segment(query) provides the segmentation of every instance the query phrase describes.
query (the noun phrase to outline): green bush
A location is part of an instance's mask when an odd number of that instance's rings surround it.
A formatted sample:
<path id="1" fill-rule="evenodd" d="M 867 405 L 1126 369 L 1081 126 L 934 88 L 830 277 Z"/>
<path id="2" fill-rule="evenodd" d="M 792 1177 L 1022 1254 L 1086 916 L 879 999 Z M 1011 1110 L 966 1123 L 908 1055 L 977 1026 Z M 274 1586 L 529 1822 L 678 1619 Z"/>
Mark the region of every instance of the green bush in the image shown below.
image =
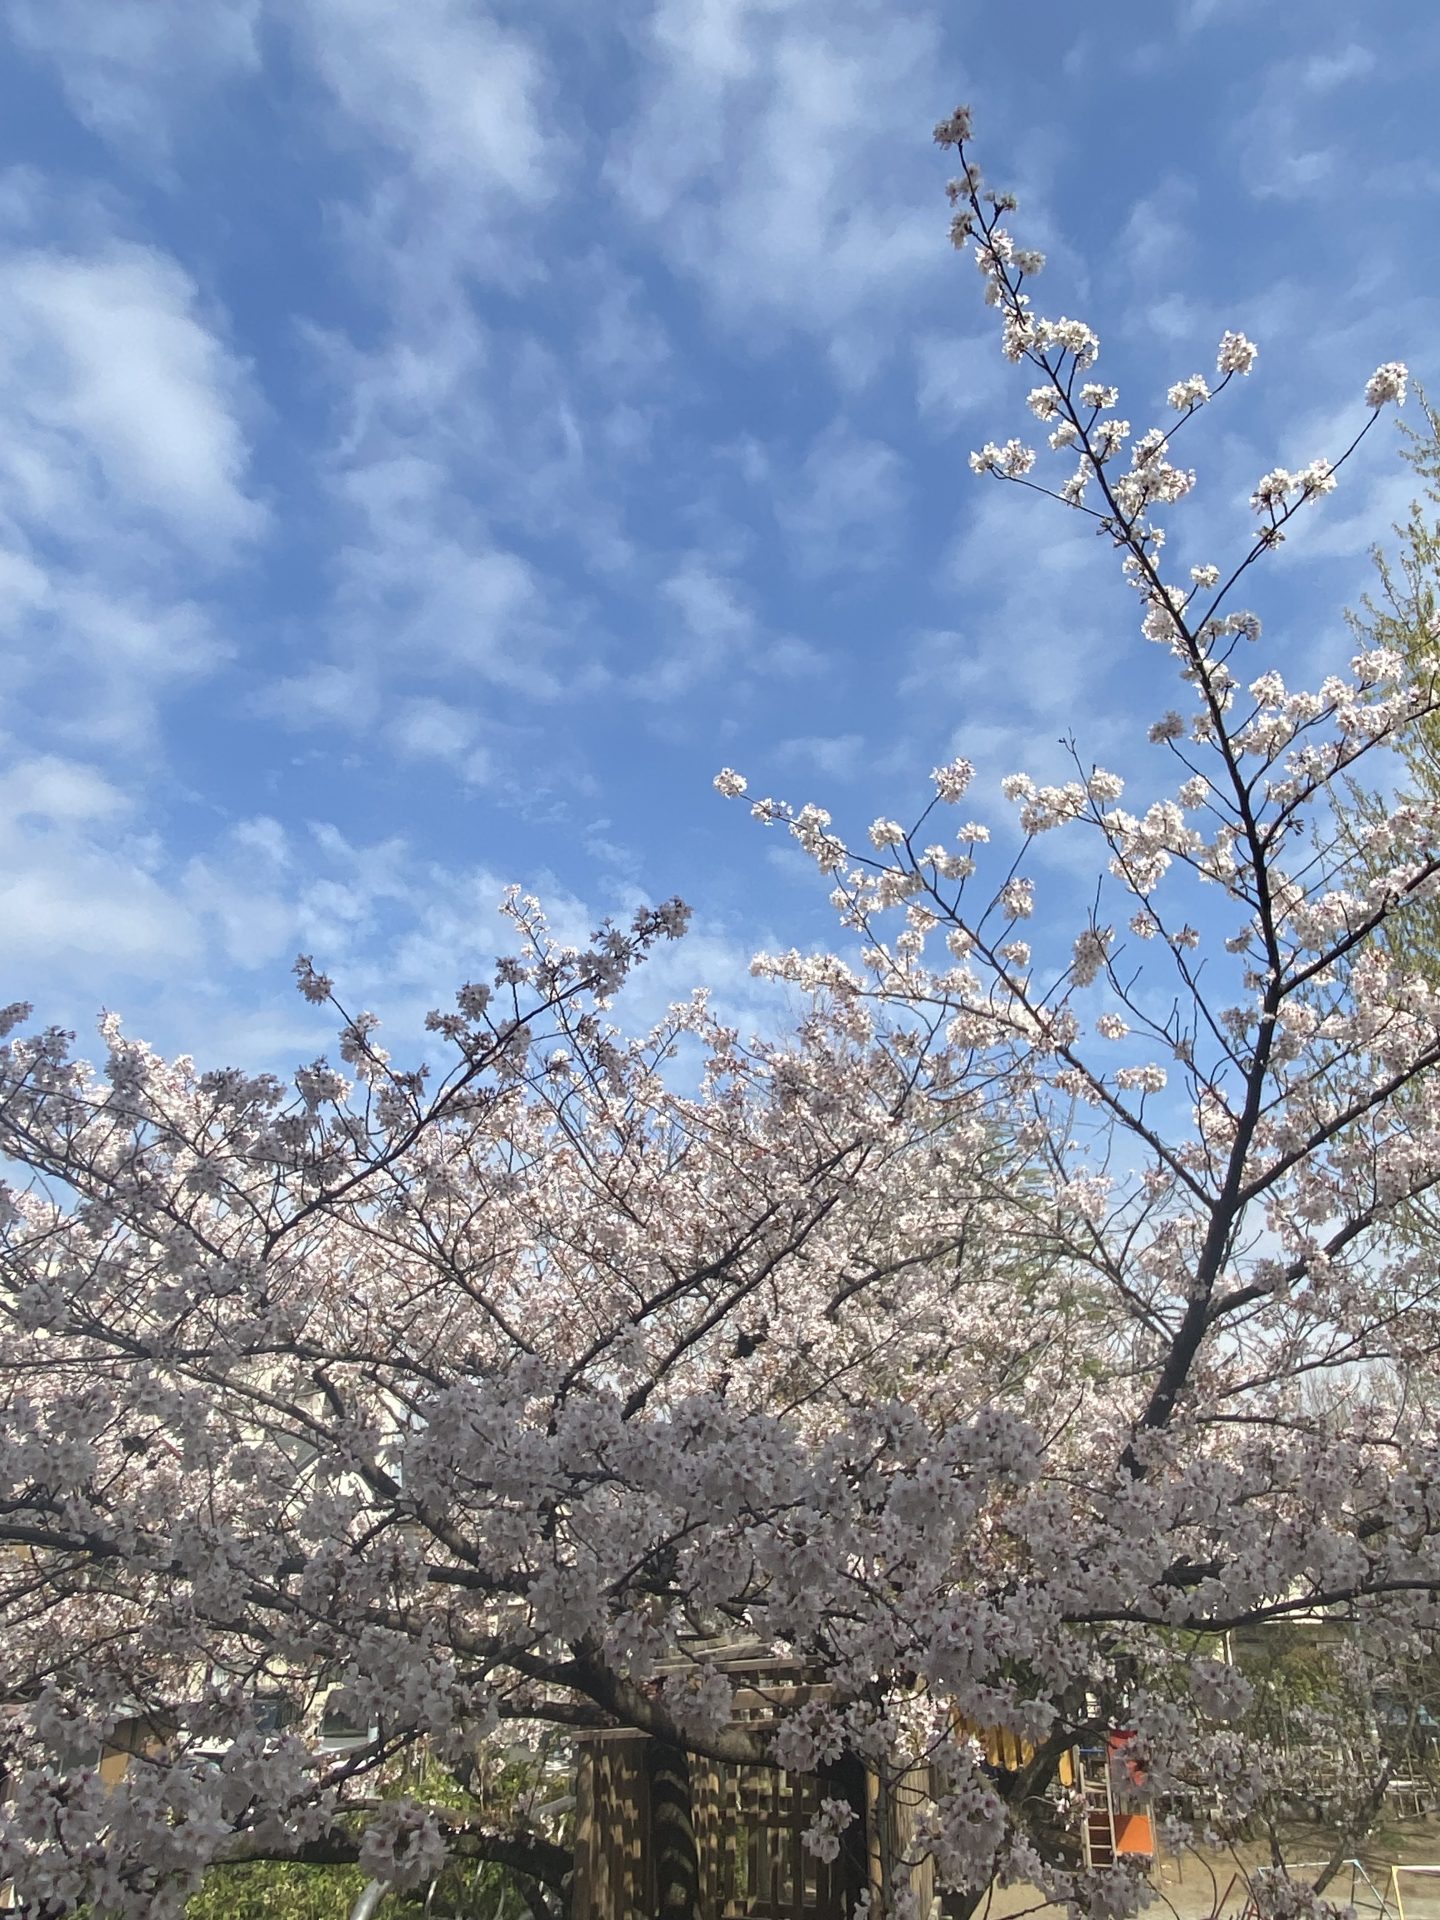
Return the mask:
<path id="1" fill-rule="evenodd" d="M 201 1891 L 187 1903 L 188 1920 L 347 1920 L 353 1904 L 368 1882 L 358 1868 L 305 1866 L 284 1862 L 259 1862 L 238 1866 L 212 1868 Z M 428 1908 L 428 1920 L 464 1920 L 493 1914 L 508 1878 L 500 1868 L 463 1866 L 448 1869 L 437 1882 Z M 415 1892 L 390 1894 L 377 1907 L 375 1920 L 426 1920 L 426 1888 Z M 511 1896 L 511 1911 L 519 1914 L 519 1903 Z"/>
<path id="2" fill-rule="evenodd" d="M 357 1867 L 318 1867 L 276 1862 L 263 1862 L 238 1866 L 214 1868 L 207 1874 L 203 1889 L 188 1902 L 188 1920 L 345 1920 L 367 1880 Z M 387 1902 L 387 1920 L 394 1906 Z"/>

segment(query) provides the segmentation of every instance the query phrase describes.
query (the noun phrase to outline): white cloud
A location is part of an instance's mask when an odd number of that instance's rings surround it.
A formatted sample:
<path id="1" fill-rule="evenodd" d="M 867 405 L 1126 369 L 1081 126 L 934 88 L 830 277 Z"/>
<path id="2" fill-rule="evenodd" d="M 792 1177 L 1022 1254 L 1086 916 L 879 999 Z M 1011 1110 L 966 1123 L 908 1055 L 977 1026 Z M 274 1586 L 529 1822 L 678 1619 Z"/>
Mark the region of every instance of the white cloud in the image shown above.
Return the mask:
<path id="1" fill-rule="evenodd" d="M 374 663 L 366 661 L 355 667 L 320 662 L 297 674 L 282 676 L 259 689 L 250 701 L 254 711 L 295 731 L 338 728 L 351 733 L 364 733 L 380 715 L 382 702 Z"/>
<path id="2" fill-rule="evenodd" d="M 707 682 L 730 693 L 761 680 L 786 679 L 814 673 L 821 662 L 817 650 L 804 639 L 772 628 L 757 615 L 750 590 L 738 571 L 744 553 L 718 536 L 711 545 L 684 553 L 663 578 L 655 592 L 661 604 L 655 623 L 663 634 L 658 656 L 626 677 L 624 684 L 642 699 L 655 703 L 676 703 L 678 715 L 693 720 L 702 709 L 683 707 L 686 698 Z"/>
<path id="3" fill-rule="evenodd" d="M 1331 52 L 1314 54 L 1305 60 L 1299 70 L 1299 83 L 1307 92 L 1324 95 L 1347 83 L 1361 78 L 1372 72 L 1376 65 L 1376 57 L 1371 50 L 1356 43 L 1350 43 Z"/>
<path id="4" fill-rule="evenodd" d="M 677 700 L 720 671 L 737 671 L 746 658 L 757 629 L 756 618 L 736 582 L 718 570 L 702 553 L 693 553 L 685 557 L 661 585 L 660 597 L 678 618 L 679 627 L 668 640 L 660 658 L 643 672 L 636 683 L 643 696 L 658 701 Z"/>
<path id="5" fill-rule="evenodd" d="M 401 1059 L 436 1058 L 444 1049 L 422 1030 L 427 1009 L 450 1004 L 461 981 L 488 976 L 497 955 L 515 950 L 514 932 L 497 910 L 509 877 L 487 866 L 430 861 L 402 835 L 367 843 L 322 820 L 297 830 L 263 814 L 235 821 L 204 850 L 180 862 L 141 830 L 135 806 L 93 766 L 50 758 L 25 763 L 0 776 L 0 911 L 6 926 L 6 978 L 0 998 L 30 998 L 40 1023 L 65 1022 L 84 1032 L 102 1003 L 117 1008 L 130 1031 L 166 1050 L 196 1050 L 203 1065 L 235 1062 L 282 1071 L 335 1045 L 330 1013 L 301 1007 L 290 980 L 290 960 L 304 950 L 332 975 L 346 1005 L 374 1007 Z M 656 955 L 623 996 L 620 1018 L 643 1027 L 702 982 L 735 1017 L 773 1019 L 773 996 L 748 981 L 749 948 L 715 923 Z M 582 898 L 543 868 L 524 877 L 541 897 L 558 938 L 583 943 L 609 911 L 623 917 L 645 897 L 615 858 L 600 906 Z"/>
<path id="6" fill-rule="evenodd" d="M 437 760 L 462 764 L 467 778 L 474 783 L 484 778 L 489 766 L 485 754 L 475 746 L 477 723 L 475 714 L 453 703 L 433 698 L 412 698 L 403 702 L 387 731 L 398 753 L 417 760 Z"/>
<path id="7" fill-rule="evenodd" d="M 280 822 L 269 816 L 256 816 L 238 823 L 231 830 L 232 841 L 248 856 L 253 856 L 278 869 L 288 867 L 291 859 L 288 835 Z"/>
<path id="8" fill-rule="evenodd" d="M 1304 199 L 1325 191 L 1341 162 L 1344 136 L 1356 121 L 1350 104 L 1338 117 L 1329 98 L 1338 88 L 1360 82 L 1377 64 L 1367 48 L 1351 43 L 1300 58 L 1277 60 L 1262 71 L 1251 110 L 1239 119 L 1234 146 L 1240 160 L 1241 177 L 1250 192 L 1260 198 Z"/>
<path id="9" fill-rule="evenodd" d="M 6 671 L 0 682 L 0 728 L 31 741 L 44 734 L 56 741 L 128 753 L 157 751 L 157 703 L 165 694 L 207 675 L 229 652 L 204 609 L 190 600 L 161 598 L 127 577 L 124 562 L 114 566 L 103 552 L 88 564 L 67 567 L 60 559 L 41 562 L 24 551 L 24 532 L 10 527 L 11 548 L 0 544 L 0 642 L 7 648 Z M 0 513 L 0 542 L 7 536 Z"/>
<path id="10" fill-rule="evenodd" d="M 1182 35 L 1192 34 L 1229 14 L 1241 10 L 1242 0 L 1180 0 L 1177 18 L 1178 27 Z"/>
<path id="11" fill-rule="evenodd" d="M 0 780 L 0 812 L 14 822 L 54 825 L 74 824 L 113 817 L 128 811 L 127 797 L 94 766 L 51 755 L 40 755 L 13 765 Z"/>
<path id="12" fill-rule="evenodd" d="M 688 553 L 660 586 L 660 598 L 678 617 L 678 628 L 662 614 L 660 624 L 671 631 L 659 657 L 636 678 L 637 691 L 652 701 L 676 701 L 722 671 L 735 677 L 747 663 L 758 629 L 754 610 L 738 582 L 701 553 Z"/>
<path id="13" fill-rule="evenodd" d="M 546 205 L 563 187 L 574 142 L 538 41 L 471 0 L 423 0 L 401 11 L 382 0 L 300 0 L 287 18 L 306 64 L 327 91 L 320 126 L 356 163 L 357 184 L 338 213 L 349 270 L 383 314 L 377 338 L 311 330 L 316 367 L 335 401 L 335 418 L 318 471 L 337 513 L 320 659 L 259 695 L 259 705 L 295 724 L 340 722 L 394 754 L 447 761 L 471 781 L 487 779 L 528 706 L 576 699 L 606 683 L 609 636 L 597 620 L 589 580 L 630 582 L 636 567 L 624 479 L 649 452 L 670 346 L 639 282 L 593 245 L 581 256 L 547 249 Z M 529 283 L 541 276 L 567 288 L 559 336 L 477 293 L 477 282 Z M 527 741 L 527 781 L 545 781 L 548 736 Z"/>
<path id="14" fill-rule="evenodd" d="M 1192 212 L 1197 194 L 1191 183 L 1172 175 L 1164 177 L 1150 191 L 1133 201 L 1119 238 L 1117 254 L 1134 282 L 1143 292 L 1150 293 L 1157 278 L 1173 281 L 1184 274 L 1187 254 L 1192 250 Z"/>
<path id="15" fill-rule="evenodd" d="M 266 29 L 287 31 L 336 105 L 336 122 L 356 144 L 381 143 L 415 184 L 492 192 L 530 206 L 553 191 L 562 142 L 544 122 L 545 72 L 533 45 L 472 0 L 411 0 L 402 8 L 386 0 L 166 0 L 11 0 L 6 24 L 23 50 L 52 62 L 73 112 L 97 133 L 155 166 L 164 166 L 176 123 L 197 118 L 209 93 L 221 84 L 261 73 Z"/>
<path id="16" fill-rule="evenodd" d="M 5 927 L 5 967 L 10 990 L 34 998 L 85 978 L 120 979 L 187 963 L 195 953 L 194 927 L 150 869 L 146 844 L 133 836 L 127 798 L 93 765 L 46 755 L 18 762 L 0 776 L 0 923 Z M 51 1018 L 42 1004 L 40 1018 Z"/>
<path id="17" fill-rule="evenodd" d="M 365 740 L 381 755 L 453 772 L 469 786 L 491 784 L 527 813 L 554 777 L 567 793 L 585 777 L 586 754 L 554 719 L 537 724 L 533 710 L 577 703 L 611 685 L 613 636 L 598 614 L 592 580 L 628 582 L 635 558 L 621 521 L 626 496 L 603 452 L 606 398 L 601 363 L 621 391 L 644 377 L 614 337 L 603 340 L 585 370 L 522 330 L 497 331 L 457 288 L 423 313 L 398 307 L 377 346 L 363 347 L 333 332 L 310 332 L 315 365 L 334 401 L 334 416 L 314 468 L 333 515 L 326 558 L 327 601 L 311 628 L 312 656 L 252 695 L 255 709 L 296 730 L 338 728 Z M 614 334 L 634 290 L 617 277 L 607 333 Z"/>
<path id="18" fill-rule="evenodd" d="M 120 239 L 108 226 L 112 211 L 97 196 L 65 196 L 30 178 L 6 199 L 10 231 L 0 231 L 0 403 L 7 425 L 0 447 L 0 578 L 3 582 L 4 722 L 18 733 L 154 753 L 157 703 L 166 691 L 210 672 L 228 651 L 196 589 L 234 559 L 266 529 L 268 513 L 251 488 L 246 420 L 255 407 L 248 370 L 227 345 L 192 279 L 170 255 Z M 67 246 L 30 244 L 22 229 L 38 220 L 70 236 Z"/>
<path id="19" fill-rule="evenodd" d="M 337 605 L 341 644 L 358 649 L 362 659 L 388 654 L 412 675 L 458 673 L 538 699 L 557 698 L 564 686 L 552 658 L 556 645 L 541 579 L 529 563 L 513 552 L 449 538 L 416 525 L 392 529 L 387 544 L 372 551 L 354 547 L 345 555 L 344 578 Z"/>
<path id="20" fill-rule="evenodd" d="M 643 285 L 597 249 L 581 263 L 581 276 L 588 290 L 587 310 L 579 345 L 579 357 L 587 372 L 602 380 L 609 391 L 653 395 L 670 372 L 674 348 L 659 317 L 648 304 Z"/>
<path id="21" fill-rule="evenodd" d="M 259 693 L 257 706 L 295 727 L 340 725 L 359 734 L 381 727 L 392 750 L 458 760 L 472 741 L 474 690 L 502 688 L 526 701 L 550 701 L 584 683 L 589 668 L 565 670 L 563 639 L 546 580 L 534 564 L 498 534 L 493 507 L 509 505 L 504 472 L 510 451 L 497 445 L 490 343 L 477 317 L 457 300 L 433 315 L 401 325 L 387 344 L 367 353 L 332 335 L 312 336 L 318 361 L 338 400 L 331 445 L 317 464 L 337 514 L 323 657 Z M 469 778 L 484 777 L 484 762 L 464 755 Z M 471 736 L 461 743 L 457 729 L 463 713 Z"/>
<path id="22" fill-rule="evenodd" d="M 794 556 L 803 571 L 820 574 L 874 566 L 884 559 L 894 543 L 905 494 L 900 456 L 888 444 L 860 434 L 845 419 L 836 419 L 817 435 L 792 485 L 783 491 L 777 506 L 778 519 L 792 541 Z"/>
<path id="23" fill-rule="evenodd" d="M 864 736 L 854 732 L 834 735 L 797 736 L 779 741 L 771 751 L 777 763 L 816 772 L 838 780 L 850 780 L 860 768 L 860 757 L 865 747 Z"/>
<path id="24" fill-rule="evenodd" d="M 242 824 L 211 854 L 189 860 L 174 885 L 177 906 L 188 916 L 205 956 L 205 975 L 212 980 L 227 979 L 233 969 L 268 976 L 274 990 L 283 990 L 286 970 L 303 941 L 295 900 L 287 894 L 285 868 L 290 864 L 288 851 L 260 840 Z"/>
<path id="25" fill-rule="evenodd" d="M 363 183 L 349 199 L 328 209 L 333 223 L 348 241 L 354 269 L 388 305 L 416 319 L 437 315 L 480 277 L 515 286 L 545 271 L 532 233 L 535 213 L 560 190 L 571 145 L 549 106 L 559 91 L 535 42 L 474 0 L 298 0 L 283 8 L 272 0 L 302 59 L 324 89 L 327 106 L 318 123 L 359 165 Z"/>
<path id="26" fill-rule="evenodd" d="M 698 281 L 726 322 L 805 330 L 824 338 L 841 369 L 860 378 L 886 350 L 879 316 L 900 311 L 920 278 L 945 260 L 936 240 L 943 224 L 932 155 L 915 112 L 931 90 L 939 39 L 934 22 L 857 0 L 658 0 L 648 22 L 651 83 L 637 122 L 616 140 L 606 174 L 632 217 L 655 228 L 660 245 L 680 271 Z"/>
<path id="27" fill-rule="evenodd" d="M 87 258 L 23 247 L 0 254 L 0 398 L 8 423 L 0 453 L 0 488 L 16 517 L 63 529 L 67 538 L 83 542 L 96 515 L 103 535 L 117 512 L 213 558 L 260 530 L 264 512 L 245 490 L 248 451 L 241 418 L 246 378 L 238 362 L 198 313 L 198 289 L 174 260 L 152 248 L 114 242 Z"/>
<path id="28" fill-rule="evenodd" d="M 471 189 L 497 190 L 527 205 L 545 199 L 555 188 L 557 143 L 545 126 L 542 105 L 546 77 L 535 46 L 471 0 L 411 0 L 401 9 L 390 0 L 298 0 L 285 14 L 301 32 L 313 67 L 355 127 L 383 142 L 417 176 L 451 183 L 461 176 Z"/>
<path id="29" fill-rule="evenodd" d="M 987 413 L 1001 403 L 1012 387 L 1009 370 L 1000 353 L 995 334 L 966 334 L 925 332 L 911 343 L 916 369 L 916 406 L 923 420 L 940 431 L 951 431 L 972 414 Z"/>
<path id="30" fill-rule="evenodd" d="M 1147 712 L 1150 682 L 1169 687 L 1168 658 L 1139 639 L 1133 601 L 1124 594 L 1110 549 L 1095 541 L 1082 518 L 1005 482 L 980 489 L 945 559 L 946 579 L 965 604 L 984 609 L 960 631 L 932 631 L 916 641 L 905 680 L 906 694 L 959 714 L 955 748 L 1000 774 L 1021 767 L 1045 778 L 1064 777 L 1065 758 L 1058 744 L 1085 716 L 1081 752 L 1128 771 L 1116 758 L 1130 742 L 1136 723 L 1115 716 Z M 1116 698 L 1114 677 L 1122 659 L 1127 663 L 1127 697 Z"/>
<path id="31" fill-rule="evenodd" d="M 253 75 L 259 68 L 260 0 L 107 0 L 10 0 L 6 25 L 21 49 L 52 61 L 72 112 L 98 134 L 156 164 L 165 161 L 171 117 L 178 113 L 198 114 L 207 91 L 228 79 Z"/>
<path id="32" fill-rule="evenodd" d="M 454 990 L 461 973 L 507 947 L 493 910 L 503 888 L 497 876 L 428 863 L 401 837 L 359 843 L 324 821 L 294 832 L 264 814 L 237 821 L 197 854 L 177 859 L 147 828 L 137 805 L 93 765 L 46 755 L 21 762 L 0 775 L 0 916 L 6 929 L 4 994 L 33 1000 L 38 1020 L 86 1026 L 102 1003 L 118 1007 L 130 1028 L 169 1048 L 206 1034 L 207 1062 L 222 1058 L 229 1024 L 246 1028 L 247 1065 L 286 1063 L 252 1051 L 256 1037 L 283 1038 L 288 1051 L 297 1028 L 288 964 L 297 950 L 313 951 L 355 997 L 374 999 L 416 1043 L 425 1007 Z M 308 1046 L 290 1059 L 313 1055 L 327 1040 L 312 1020 Z"/>

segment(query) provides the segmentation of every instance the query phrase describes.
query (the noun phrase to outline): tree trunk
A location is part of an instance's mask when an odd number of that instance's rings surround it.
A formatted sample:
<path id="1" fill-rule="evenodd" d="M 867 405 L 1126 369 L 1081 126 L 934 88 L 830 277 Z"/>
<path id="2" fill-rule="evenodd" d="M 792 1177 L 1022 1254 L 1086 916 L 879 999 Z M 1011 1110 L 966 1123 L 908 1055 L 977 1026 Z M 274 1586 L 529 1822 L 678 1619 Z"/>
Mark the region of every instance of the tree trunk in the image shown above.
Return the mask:
<path id="1" fill-rule="evenodd" d="M 848 1917 L 869 1887 L 869 1844 L 866 1775 L 863 1761 L 854 1753 L 845 1753 L 821 1773 L 824 1790 L 830 1796 L 846 1800 L 852 1808 L 854 1817 L 841 1836 L 841 1850 L 836 1869 L 842 1913 Z"/>
<path id="2" fill-rule="evenodd" d="M 689 1763 L 685 1750 L 659 1738 L 651 1738 L 646 1745 L 646 1764 L 650 1804 L 650 1834 L 655 1880 L 655 1920 L 701 1920 L 698 1852 L 695 1839 Z"/>

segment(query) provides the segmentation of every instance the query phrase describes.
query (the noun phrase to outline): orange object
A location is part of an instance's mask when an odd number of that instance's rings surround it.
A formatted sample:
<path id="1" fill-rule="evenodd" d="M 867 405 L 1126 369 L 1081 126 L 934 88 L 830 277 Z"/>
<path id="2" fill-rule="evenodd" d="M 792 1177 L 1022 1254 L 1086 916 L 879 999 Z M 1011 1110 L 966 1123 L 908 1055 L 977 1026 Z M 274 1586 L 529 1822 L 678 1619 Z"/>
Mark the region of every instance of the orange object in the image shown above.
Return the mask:
<path id="1" fill-rule="evenodd" d="M 1117 1809 L 1114 1815 L 1114 1848 L 1116 1855 L 1133 1854 L 1154 1855 L 1154 1833 L 1149 1811 L 1122 1812 Z M 1110 1754 L 1121 1758 L 1128 1783 L 1138 1791 L 1144 1791 L 1145 1773 L 1136 1761 L 1125 1756 L 1125 1749 L 1134 1738 L 1133 1730 L 1111 1732 L 1107 1743 Z"/>
<path id="2" fill-rule="evenodd" d="M 1117 1812 L 1114 1817 L 1115 1851 L 1117 1855 L 1134 1854 L 1149 1856 L 1154 1854 L 1154 1839 L 1151 1819 L 1148 1812 L 1124 1813 Z"/>

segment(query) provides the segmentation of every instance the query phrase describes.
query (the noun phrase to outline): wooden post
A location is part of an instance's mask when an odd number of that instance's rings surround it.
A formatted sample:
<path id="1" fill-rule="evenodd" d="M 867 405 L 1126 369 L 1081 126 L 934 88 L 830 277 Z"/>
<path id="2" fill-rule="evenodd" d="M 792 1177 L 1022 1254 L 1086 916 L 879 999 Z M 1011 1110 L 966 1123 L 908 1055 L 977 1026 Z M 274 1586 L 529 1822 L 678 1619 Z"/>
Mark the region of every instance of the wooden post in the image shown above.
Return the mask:
<path id="1" fill-rule="evenodd" d="M 589 1920 L 597 1910 L 595 1872 L 598 1837 L 596 1821 L 596 1772 L 599 1761 L 595 1743 L 583 1741 L 577 1742 L 576 1755 L 575 1860 L 572 1884 L 572 1920 Z"/>
<path id="2" fill-rule="evenodd" d="M 698 1853 L 694 1827 L 689 1759 L 684 1749 L 657 1737 L 646 1744 L 645 1758 L 649 1789 L 650 1842 L 653 1864 L 657 1920 L 702 1920 Z"/>

